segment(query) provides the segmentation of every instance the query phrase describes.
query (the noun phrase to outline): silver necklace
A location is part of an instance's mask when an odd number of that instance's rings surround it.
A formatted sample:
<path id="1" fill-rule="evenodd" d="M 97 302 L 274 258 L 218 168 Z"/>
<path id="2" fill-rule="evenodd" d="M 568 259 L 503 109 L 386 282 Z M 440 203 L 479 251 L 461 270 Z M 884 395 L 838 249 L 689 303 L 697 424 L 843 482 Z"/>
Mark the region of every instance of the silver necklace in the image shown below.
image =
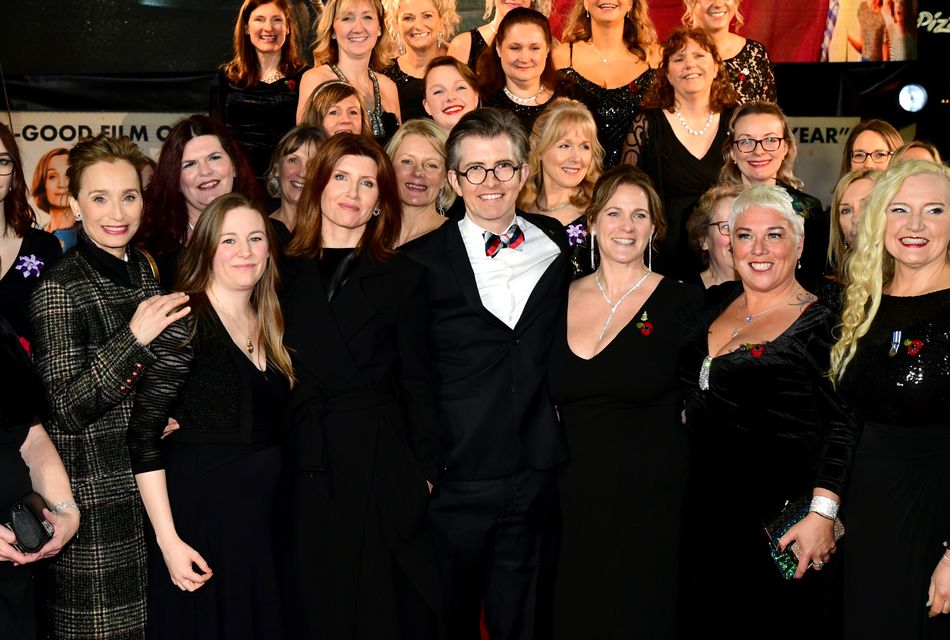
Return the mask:
<path id="1" fill-rule="evenodd" d="M 608 62 L 608 56 L 604 55 L 593 43 L 592 39 L 587 42 L 592 49 L 596 52 L 598 56 L 602 57 L 603 64 Z"/>
<path id="2" fill-rule="evenodd" d="M 763 311 L 756 313 L 749 313 L 743 318 L 744 323 L 734 328 L 731 333 L 731 337 L 734 338 L 747 326 L 753 322 L 757 318 L 763 316 L 773 311 L 786 304 L 787 302 L 783 301 Z M 747 310 L 747 300 L 744 296 L 743 301 L 743 305 Z"/>
<path id="3" fill-rule="evenodd" d="M 564 209 L 571 205 L 570 200 L 567 201 L 550 208 L 542 206 L 538 200 L 536 200 L 536 205 L 537 209 L 541 212 L 547 213 L 551 213 L 559 211 Z"/>
<path id="4" fill-rule="evenodd" d="M 684 129 L 690 134 L 694 136 L 701 136 L 705 134 L 713 123 L 714 115 L 711 111 L 703 128 L 698 130 L 691 128 L 677 106 L 675 109 L 674 114 L 679 120 Z"/>
<path id="5" fill-rule="evenodd" d="M 506 96 L 515 103 L 524 106 L 531 105 L 532 103 L 537 104 L 538 100 L 545 90 L 543 83 L 537 93 L 533 97 L 524 98 L 516 95 L 509 90 L 507 86 L 502 87 Z"/>
<path id="6" fill-rule="evenodd" d="M 616 303 L 612 302 L 608 296 L 602 283 L 600 277 L 599 269 L 595 274 L 595 281 L 604 299 L 611 308 L 610 312 L 607 318 L 603 328 L 598 338 L 598 342 L 601 341 L 618 308 L 628 296 L 640 287 L 650 274 L 650 272 L 648 272 L 621 296 Z"/>

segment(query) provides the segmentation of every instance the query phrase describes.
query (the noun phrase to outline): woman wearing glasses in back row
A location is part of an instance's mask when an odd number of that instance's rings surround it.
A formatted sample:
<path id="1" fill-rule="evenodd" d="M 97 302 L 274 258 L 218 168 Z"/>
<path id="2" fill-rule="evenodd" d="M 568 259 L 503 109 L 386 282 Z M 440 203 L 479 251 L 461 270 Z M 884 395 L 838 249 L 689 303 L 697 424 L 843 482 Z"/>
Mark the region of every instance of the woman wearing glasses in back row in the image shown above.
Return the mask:
<path id="1" fill-rule="evenodd" d="M 882 171 L 886 169 L 896 149 L 902 145 L 903 141 L 898 131 L 892 125 L 878 118 L 859 123 L 852 129 L 846 142 L 839 179 L 850 171 L 861 169 L 874 169 Z"/>
<path id="2" fill-rule="evenodd" d="M 813 292 L 825 273 L 829 231 L 829 225 L 820 201 L 816 198 L 801 191 L 804 183 L 794 175 L 794 163 L 797 156 L 797 146 L 785 115 L 776 104 L 767 102 L 753 102 L 737 107 L 730 121 L 727 143 L 723 152 L 725 163 L 722 170 L 722 181 L 740 183 L 746 186 L 775 185 L 783 188 L 792 198 L 793 209 L 805 220 L 805 235 L 808 239 L 798 264 L 797 279 Z"/>

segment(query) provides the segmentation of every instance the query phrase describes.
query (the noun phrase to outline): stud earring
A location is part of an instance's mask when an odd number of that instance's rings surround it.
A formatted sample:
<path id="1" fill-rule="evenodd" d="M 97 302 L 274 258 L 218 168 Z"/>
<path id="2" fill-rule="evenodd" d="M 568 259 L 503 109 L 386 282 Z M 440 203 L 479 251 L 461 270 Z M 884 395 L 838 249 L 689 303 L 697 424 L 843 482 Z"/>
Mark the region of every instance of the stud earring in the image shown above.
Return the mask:
<path id="1" fill-rule="evenodd" d="M 380 215 L 381 211 L 378 207 L 376 208 L 375 208 L 372 215 L 375 217 L 377 217 Z"/>

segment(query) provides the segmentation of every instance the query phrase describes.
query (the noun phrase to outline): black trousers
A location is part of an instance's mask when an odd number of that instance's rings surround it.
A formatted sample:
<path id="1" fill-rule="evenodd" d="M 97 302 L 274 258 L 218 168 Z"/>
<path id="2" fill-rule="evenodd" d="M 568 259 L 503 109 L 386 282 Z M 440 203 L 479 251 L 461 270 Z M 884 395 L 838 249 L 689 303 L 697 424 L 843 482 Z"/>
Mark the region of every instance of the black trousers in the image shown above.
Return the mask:
<path id="1" fill-rule="evenodd" d="M 436 543 L 443 585 L 448 637 L 454 640 L 478 640 L 481 607 L 484 602 L 486 624 L 492 640 L 522 640 L 551 638 L 552 632 L 552 608 L 554 575 L 560 529 L 560 517 L 555 472 L 535 470 L 524 464 L 511 475 L 502 479 L 469 481 L 451 480 L 441 482 L 438 497 L 430 502 L 429 515 L 430 528 Z"/>

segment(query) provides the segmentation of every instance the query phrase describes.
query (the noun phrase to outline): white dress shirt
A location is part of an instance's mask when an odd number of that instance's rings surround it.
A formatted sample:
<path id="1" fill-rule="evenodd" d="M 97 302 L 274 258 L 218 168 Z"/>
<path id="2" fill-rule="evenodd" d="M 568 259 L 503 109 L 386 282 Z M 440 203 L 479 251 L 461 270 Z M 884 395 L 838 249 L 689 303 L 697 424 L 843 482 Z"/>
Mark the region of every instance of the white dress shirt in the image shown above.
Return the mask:
<path id="1" fill-rule="evenodd" d="M 519 216 L 514 219 L 524 234 L 526 240 L 517 249 L 501 248 L 493 258 L 486 256 L 484 230 L 465 215 L 458 225 L 474 274 L 480 298 L 486 309 L 512 329 L 516 326 L 528 300 L 538 281 L 560 252 L 559 246 L 537 227 Z"/>

